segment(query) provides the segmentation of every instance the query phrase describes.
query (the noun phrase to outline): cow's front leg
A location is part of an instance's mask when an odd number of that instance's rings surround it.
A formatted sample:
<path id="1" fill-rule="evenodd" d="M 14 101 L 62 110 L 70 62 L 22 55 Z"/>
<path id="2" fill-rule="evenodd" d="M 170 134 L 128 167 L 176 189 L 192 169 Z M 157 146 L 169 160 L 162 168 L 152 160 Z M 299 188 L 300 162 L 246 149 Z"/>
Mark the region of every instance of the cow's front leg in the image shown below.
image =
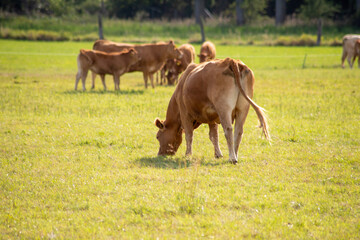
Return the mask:
<path id="1" fill-rule="evenodd" d="M 96 73 L 92 71 L 92 89 L 96 88 L 95 87 L 95 83 Z M 106 89 L 105 88 L 105 90 L 106 90 Z"/>
<path id="2" fill-rule="evenodd" d="M 163 82 L 165 85 L 165 65 L 160 71 L 160 85 L 163 85 Z"/>
<path id="3" fill-rule="evenodd" d="M 223 157 L 222 153 L 219 146 L 218 133 L 218 124 L 214 123 L 215 124 L 209 124 L 209 137 L 211 141 L 213 144 L 215 151 L 215 157 L 218 158 Z"/>
<path id="4" fill-rule="evenodd" d="M 145 72 L 143 72 L 143 78 L 144 80 L 145 88 L 147 88 L 148 76 L 149 75 Z"/>
<path id="5" fill-rule="evenodd" d="M 120 78 L 119 74 L 114 73 L 116 74 L 113 75 L 114 79 L 115 90 L 120 90 L 120 86 L 119 88 L 120 82 Z"/>
<path id="6" fill-rule="evenodd" d="M 107 89 L 105 81 L 105 76 L 106 75 L 102 74 L 100 75 L 101 79 L 104 89 L 105 92 Z"/>
<path id="7" fill-rule="evenodd" d="M 155 74 L 149 74 L 150 79 L 152 87 L 153 88 L 154 88 L 153 75 Z"/>
<path id="8" fill-rule="evenodd" d="M 190 121 L 186 114 L 182 114 L 180 110 L 180 116 L 182 124 L 182 126 L 184 130 L 185 134 L 186 146 L 186 155 L 191 155 L 192 153 L 192 149 L 193 133 L 194 129 L 193 125 L 193 121 Z"/>
<path id="9" fill-rule="evenodd" d="M 187 130 L 185 130 L 186 147 L 186 155 L 192 155 L 192 148 L 193 134 L 193 130 L 191 129 Z"/>

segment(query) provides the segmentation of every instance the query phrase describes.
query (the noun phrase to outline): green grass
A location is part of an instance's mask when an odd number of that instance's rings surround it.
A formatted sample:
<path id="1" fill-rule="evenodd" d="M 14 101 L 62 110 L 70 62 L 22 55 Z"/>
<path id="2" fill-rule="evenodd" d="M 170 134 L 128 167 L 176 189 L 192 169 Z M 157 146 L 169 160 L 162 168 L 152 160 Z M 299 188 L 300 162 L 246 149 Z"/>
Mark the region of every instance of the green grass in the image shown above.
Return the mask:
<path id="1" fill-rule="evenodd" d="M 256 73 L 254 101 L 268 110 L 273 141 L 271 147 L 261 135 L 255 113 L 251 109 L 245 125 L 244 137 L 239 149 L 239 164 L 235 166 L 228 163 L 228 154 L 222 129 L 220 127 L 220 145 L 225 158 L 214 159 L 212 145 L 209 139 L 207 126 L 202 126 L 194 133 L 193 156 L 186 158 L 184 143 L 174 157 L 157 157 L 158 143 L 155 137 L 157 130 L 153 123 L 156 117 L 164 119 L 168 102 L 175 87 L 161 86 L 145 90 L 141 73 L 126 74 L 121 79 L 120 92 L 114 92 L 111 76 L 107 76 L 108 92 L 103 91 L 98 77 L 95 91 L 73 91 L 76 69 L 76 56 L 80 48 L 91 48 L 92 42 L 33 42 L 0 40 L 0 232 L 3 239 L 53 238 L 58 239 L 156 239 L 241 238 L 275 239 L 358 239 L 360 231 L 360 81 L 360 69 L 340 69 L 341 47 L 293 47 L 217 46 L 218 56 L 240 58 Z M 302 64 L 307 53 L 305 69 Z M 90 90 L 90 78 L 86 86 Z M 200 45 L 195 45 L 198 53 Z"/>

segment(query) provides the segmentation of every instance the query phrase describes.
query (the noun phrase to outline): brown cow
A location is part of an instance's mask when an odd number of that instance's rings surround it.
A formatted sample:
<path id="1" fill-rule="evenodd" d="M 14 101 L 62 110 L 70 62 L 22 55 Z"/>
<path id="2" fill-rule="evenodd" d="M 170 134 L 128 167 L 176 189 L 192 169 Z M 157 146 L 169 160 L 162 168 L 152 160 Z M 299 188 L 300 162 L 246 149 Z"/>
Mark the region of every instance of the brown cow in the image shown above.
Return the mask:
<path id="1" fill-rule="evenodd" d="M 167 61 L 164 67 L 168 72 L 167 77 L 168 83 L 169 85 L 173 85 L 178 79 L 179 74 L 183 72 L 187 67 L 189 64 L 195 61 L 195 49 L 192 45 L 188 44 L 183 44 L 178 48 L 183 55 L 184 56 L 180 59 L 172 59 Z"/>
<path id="2" fill-rule="evenodd" d="M 345 58 L 347 57 L 347 58 L 350 68 L 352 68 L 353 64 L 351 61 L 355 54 L 355 42 L 358 40 L 360 40 L 360 35 L 356 35 L 348 34 L 343 37 L 343 44 L 342 63 L 342 68 L 346 67 L 344 65 Z"/>
<path id="3" fill-rule="evenodd" d="M 120 76 L 128 71 L 131 66 L 137 63 L 140 59 L 138 53 L 132 48 L 125 50 L 121 52 L 108 53 L 94 50 L 87 50 L 81 49 L 79 54 L 77 58 L 78 70 L 76 77 L 75 86 L 75 90 L 77 90 L 77 86 L 81 77 L 82 79 L 83 92 L 85 89 L 85 83 L 89 68 L 93 72 L 100 75 L 101 77 L 104 88 L 106 90 L 105 78 L 105 74 L 112 74 L 114 79 L 115 90 L 119 90 Z"/>
<path id="4" fill-rule="evenodd" d="M 141 60 L 130 68 L 128 72 L 139 71 L 143 72 L 143 76 L 145 84 L 146 89 L 148 85 L 148 77 L 150 77 L 152 87 L 154 88 L 153 74 L 160 70 L 168 59 L 181 58 L 182 56 L 181 52 L 177 48 L 172 40 L 167 43 L 162 42 L 154 44 L 145 44 L 137 45 L 125 44 L 117 43 L 106 40 L 98 40 L 94 43 L 93 48 L 95 50 L 99 50 L 107 52 L 112 52 L 121 51 L 130 48 L 134 48 L 138 53 Z M 93 75 L 93 82 L 95 78 L 95 75 Z"/>
<path id="5" fill-rule="evenodd" d="M 357 56 L 358 58 L 358 66 L 360 69 L 360 39 L 356 41 L 354 49 L 354 56 L 352 62 L 353 65 Z"/>
<path id="6" fill-rule="evenodd" d="M 213 59 L 215 59 L 216 51 L 215 45 L 211 42 L 209 41 L 207 41 L 203 43 L 200 50 L 200 54 L 198 56 L 200 59 L 200 63 L 212 60 Z"/>
<path id="7" fill-rule="evenodd" d="M 270 141 L 270 136 L 266 117 L 262 109 L 252 100 L 253 94 L 254 76 L 252 71 L 244 64 L 240 61 L 228 58 L 221 60 L 216 60 L 197 65 L 193 64 L 189 65 L 185 72 L 181 77 L 173 95 L 170 100 L 167 111 L 165 121 L 155 120 L 155 124 L 159 129 L 157 134 L 157 138 L 160 144 L 158 155 L 171 155 L 175 154 L 182 141 L 182 132 L 185 131 L 186 145 L 186 155 L 192 154 L 192 146 L 193 132 L 200 124 L 205 123 L 209 125 L 209 137 L 215 148 L 215 157 L 221 157 L 222 154 L 219 147 L 218 136 L 218 124 L 221 123 L 226 137 L 229 153 L 229 161 L 236 164 L 238 148 L 242 138 L 244 122 L 247 116 L 250 105 L 255 109 L 265 136 Z M 235 119 L 235 127 L 234 138 L 232 134 L 232 124 Z"/>

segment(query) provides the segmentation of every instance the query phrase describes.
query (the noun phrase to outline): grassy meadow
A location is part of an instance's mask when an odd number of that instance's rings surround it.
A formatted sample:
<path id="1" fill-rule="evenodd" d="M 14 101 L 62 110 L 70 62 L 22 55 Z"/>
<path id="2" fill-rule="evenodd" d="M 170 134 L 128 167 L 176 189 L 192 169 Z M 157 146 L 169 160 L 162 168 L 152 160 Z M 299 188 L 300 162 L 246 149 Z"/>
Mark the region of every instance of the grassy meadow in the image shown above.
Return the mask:
<path id="1" fill-rule="evenodd" d="M 164 119 L 168 103 L 175 86 L 158 86 L 154 89 L 145 89 L 141 73 L 126 74 L 121 78 L 120 91 L 115 93 L 111 75 L 106 77 L 109 91 L 104 92 L 98 76 L 95 90 L 91 90 L 90 75 L 87 80 L 87 92 L 74 91 L 76 68 L 76 56 L 80 48 L 92 48 L 92 42 L 37 42 L 0 40 L 0 239 L 7 239 L 215 239 L 359 239 L 360 232 L 360 69 L 340 68 L 341 47 L 305 47 L 217 46 L 218 58 L 232 57 L 243 60 L 254 72 L 256 78 L 254 100 L 268 112 L 271 135 L 273 140 L 271 145 L 261 136 L 255 112 L 250 110 L 244 129 L 244 137 L 239 149 L 239 165 L 228 164 L 228 153 L 222 128 L 219 128 L 220 144 L 224 157 L 215 160 L 213 147 L 208 137 L 208 127 L 204 124 L 194 132 L 193 157 L 185 157 L 185 140 L 174 157 L 157 157 L 158 145 L 154 123 L 156 117 Z M 194 45 L 198 53 L 200 45 Z"/>

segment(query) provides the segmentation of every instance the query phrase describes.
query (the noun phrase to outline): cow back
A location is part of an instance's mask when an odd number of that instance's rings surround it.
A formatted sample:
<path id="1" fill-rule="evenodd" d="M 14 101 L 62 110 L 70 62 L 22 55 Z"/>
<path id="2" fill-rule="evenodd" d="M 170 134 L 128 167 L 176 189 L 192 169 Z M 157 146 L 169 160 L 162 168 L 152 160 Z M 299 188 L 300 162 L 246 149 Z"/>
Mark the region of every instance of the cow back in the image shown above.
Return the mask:
<path id="1" fill-rule="evenodd" d="M 164 64 L 167 59 L 174 58 L 174 55 L 171 55 L 172 51 L 171 52 L 171 48 L 175 44 L 171 41 L 168 43 L 163 42 L 152 44 L 132 44 L 118 43 L 106 40 L 99 40 L 94 43 L 93 49 L 98 50 L 102 51 L 109 52 L 121 51 L 125 49 L 134 48 L 137 52 L 141 60 L 139 61 L 130 68 L 129 72 L 137 71 L 141 71 L 151 73 L 158 71 Z"/>

